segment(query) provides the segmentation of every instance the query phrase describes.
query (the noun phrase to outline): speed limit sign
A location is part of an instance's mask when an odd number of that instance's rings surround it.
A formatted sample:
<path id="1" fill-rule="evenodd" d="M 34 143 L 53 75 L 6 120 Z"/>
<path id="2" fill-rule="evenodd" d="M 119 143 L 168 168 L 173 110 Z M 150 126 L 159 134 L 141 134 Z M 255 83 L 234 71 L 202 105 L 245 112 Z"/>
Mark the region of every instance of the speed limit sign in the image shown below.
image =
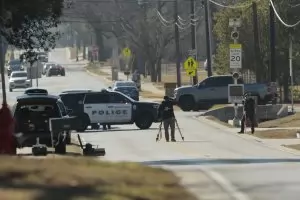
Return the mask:
<path id="1" fill-rule="evenodd" d="M 242 67 L 242 45 L 240 44 L 230 44 L 230 68 L 235 69 L 241 69 Z"/>

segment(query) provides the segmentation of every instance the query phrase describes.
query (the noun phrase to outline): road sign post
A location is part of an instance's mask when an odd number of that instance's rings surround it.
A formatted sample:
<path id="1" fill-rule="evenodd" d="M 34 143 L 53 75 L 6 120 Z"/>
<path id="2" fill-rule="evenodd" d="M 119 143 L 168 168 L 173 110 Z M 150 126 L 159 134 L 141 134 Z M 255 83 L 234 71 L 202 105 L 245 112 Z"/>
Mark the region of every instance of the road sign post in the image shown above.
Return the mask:
<path id="1" fill-rule="evenodd" d="M 230 18 L 229 21 L 229 27 L 233 28 L 233 30 L 231 33 L 231 37 L 234 42 L 234 44 L 230 44 L 230 56 L 229 60 L 230 64 L 230 69 L 234 70 L 233 71 L 233 75 L 234 85 L 232 86 L 228 86 L 228 92 L 235 88 L 235 89 L 239 88 L 240 89 L 241 85 L 238 84 L 238 80 L 240 76 L 238 72 L 242 67 L 242 45 L 238 44 L 239 34 L 238 28 L 241 27 L 241 19 L 239 18 Z M 228 97 L 231 103 L 234 103 L 234 107 L 235 113 L 233 121 L 233 125 L 236 127 L 240 126 L 238 115 L 238 103 L 241 103 L 240 99 L 242 99 L 244 94 L 243 95 L 244 90 L 238 90 L 240 91 L 239 95 L 234 97 L 234 98 L 230 96 L 230 92 Z"/>

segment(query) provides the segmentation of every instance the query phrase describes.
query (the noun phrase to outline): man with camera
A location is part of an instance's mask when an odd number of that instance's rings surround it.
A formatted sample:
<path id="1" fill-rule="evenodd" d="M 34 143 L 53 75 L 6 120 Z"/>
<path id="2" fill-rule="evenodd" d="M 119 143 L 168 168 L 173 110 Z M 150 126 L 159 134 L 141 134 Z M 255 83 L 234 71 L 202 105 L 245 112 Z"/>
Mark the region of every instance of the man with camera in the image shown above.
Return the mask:
<path id="1" fill-rule="evenodd" d="M 169 130 L 168 132 L 169 126 L 171 129 L 171 140 L 172 142 L 176 142 L 175 135 L 175 125 L 176 121 L 173 106 L 177 104 L 176 103 L 173 99 L 167 96 L 164 96 L 164 99 L 159 107 L 159 118 L 161 118 L 162 119 L 165 132 L 165 138 L 168 143 L 169 141 Z"/>
<path id="2" fill-rule="evenodd" d="M 253 98 L 249 97 L 247 96 L 249 95 L 245 95 L 244 106 L 244 111 L 243 116 L 241 122 L 241 129 L 239 133 L 241 134 L 244 133 L 245 125 L 246 120 L 249 120 L 251 124 L 251 133 L 253 134 L 255 130 L 254 131 L 255 123 L 255 102 Z"/>

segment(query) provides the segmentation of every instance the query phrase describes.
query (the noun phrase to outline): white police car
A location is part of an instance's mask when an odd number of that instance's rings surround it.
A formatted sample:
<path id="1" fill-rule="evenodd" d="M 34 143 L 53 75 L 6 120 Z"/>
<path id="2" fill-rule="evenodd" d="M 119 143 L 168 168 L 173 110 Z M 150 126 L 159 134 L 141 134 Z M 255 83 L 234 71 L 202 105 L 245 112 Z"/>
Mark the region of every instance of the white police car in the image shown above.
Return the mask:
<path id="1" fill-rule="evenodd" d="M 80 130 L 76 130 L 79 132 L 84 132 L 90 124 L 93 127 L 100 127 L 95 125 L 101 124 L 114 125 L 131 124 L 135 123 L 138 128 L 143 129 L 149 129 L 153 122 L 159 122 L 158 115 L 158 110 L 159 104 L 150 102 L 142 102 L 136 101 L 125 95 L 119 92 L 113 91 L 104 90 L 100 91 L 82 91 L 77 94 L 73 92 L 64 92 L 59 95 L 67 108 L 74 111 L 69 114 L 72 116 L 77 116 L 82 124 Z"/>

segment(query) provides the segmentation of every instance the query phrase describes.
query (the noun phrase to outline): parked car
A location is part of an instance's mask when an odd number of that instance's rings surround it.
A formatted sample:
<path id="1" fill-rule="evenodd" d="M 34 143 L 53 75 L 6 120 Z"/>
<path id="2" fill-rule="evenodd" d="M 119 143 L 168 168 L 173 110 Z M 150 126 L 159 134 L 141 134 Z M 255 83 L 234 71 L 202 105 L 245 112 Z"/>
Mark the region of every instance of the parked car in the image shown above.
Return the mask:
<path id="1" fill-rule="evenodd" d="M 115 81 L 112 88 L 114 89 L 115 88 L 124 86 L 131 87 L 136 87 L 136 83 L 132 81 Z"/>
<path id="2" fill-rule="evenodd" d="M 7 67 L 7 72 L 8 76 L 10 76 L 12 72 L 17 71 L 24 71 L 24 63 L 19 59 L 14 59 L 16 60 L 12 60 L 8 62 Z"/>
<path id="3" fill-rule="evenodd" d="M 57 64 L 53 63 L 48 63 L 50 62 L 46 63 L 43 65 L 43 69 L 42 74 L 45 75 L 46 75 L 46 74 L 48 70 L 51 66 L 55 66 Z"/>
<path id="4" fill-rule="evenodd" d="M 137 87 L 135 86 L 120 86 L 118 87 L 114 87 L 113 91 L 116 91 L 124 94 L 128 96 L 137 101 L 139 101 L 139 91 Z"/>
<path id="5" fill-rule="evenodd" d="M 63 103 L 58 96 L 46 95 L 37 95 L 31 94 L 33 95 L 24 94 L 24 95 L 17 97 L 17 101 L 14 105 L 12 110 L 14 118 L 16 122 L 14 131 L 17 141 L 16 148 L 31 147 L 36 144 L 37 138 L 39 138 L 40 144 L 44 144 L 48 147 L 54 147 L 55 153 L 60 154 L 66 154 L 66 145 L 70 137 L 70 133 L 65 131 L 57 132 L 53 131 L 50 135 L 49 120 L 51 118 L 68 118 L 67 111 L 66 111 Z"/>
<path id="6" fill-rule="evenodd" d="M 14 90 L 12 89 L 21 88 L 27 88 L 32 87 L 31 84 L 30 80 L 28 80 L 28 76 L 27 72 L 23 71 L 13 71 L 9 79 L 9 91 L 11 92 Z"/>
<path id="7" fill-rule="evenodd" d="M 47 78 L 48 77 L 53 76 L 59 76 L 57 75 L 65 76 L 65 68 L 58 64 L 57 64 L 53 66 L 50 66 L 46 73 Z"/>
<path id="8" fill-rule="evenodd" d="M 207 78 L 201 82 L 196 85 L 190 86 L 184 86 L 174 89 L 174 97 L 177 102 L 179 106 L 183 111 L 198 110 L 202 108 L 207 108 L 215 104 L 228 104 L 228 85 L 235 83 L 231 75 L 222 75 L 220 76 L 212 76 Z M 244 91 L 246 93 L 251 93 L 252 96 L 257 96 L 258 104 L 265 104 L 273 100 L 277 97 L 277 93 L 272 91 L 276 91 L 270 85 L 266 84 L 261 84 L 257 83 L 251 84 L 245 84 L 242 79 L 238 79 L 238 84 L 244 84 Z"/>

